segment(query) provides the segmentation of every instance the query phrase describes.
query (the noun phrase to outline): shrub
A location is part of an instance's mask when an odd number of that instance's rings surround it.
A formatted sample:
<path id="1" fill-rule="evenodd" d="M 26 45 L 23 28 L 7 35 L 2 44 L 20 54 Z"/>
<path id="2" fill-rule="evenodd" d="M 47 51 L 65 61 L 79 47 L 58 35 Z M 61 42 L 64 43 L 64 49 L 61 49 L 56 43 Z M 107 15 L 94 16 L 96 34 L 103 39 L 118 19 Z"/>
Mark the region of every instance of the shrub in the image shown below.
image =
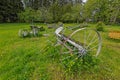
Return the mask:
<path id="1" fill-rule="evenodd" d="M 67 13 L 62 16 L 62 21 L 65 22 L 73 22 L 73 15 L 71 13 Z"/>
<path id="2" fill-rule="evenodd" d="M 80 72 L 81 73 L 83 71 L 89 71 L 97 69 L 96 68 L 96 66 L 98 66 L 100 61 L 99 60 L 99 59 L 93 56 L 88 53 L 88 54 L 75 60 L 71 60 L 71 58 L 67 60 L 63 61 L 62 62 L 65 67 L 65 72 L 69 73 L 73 72 L 72 73 Z"/>
<path id="3" fill-rule="evenodd" d="M 99 21 L 96 26 L 97 31 L 104 31 L 104 28 L 105 24 L 103 22 Z"/>
<path id="4" fill-rule="evenodd" d="M 88 27 L 89 26 L 87 22 L 83 22 L 81 25 L 81 27 Z"/>
<path id="5" fill-rule="evenodd" d="M 58 26 L 62 26 L 63 28 L 63 23 L 62 22 L 58 22 Z"/>

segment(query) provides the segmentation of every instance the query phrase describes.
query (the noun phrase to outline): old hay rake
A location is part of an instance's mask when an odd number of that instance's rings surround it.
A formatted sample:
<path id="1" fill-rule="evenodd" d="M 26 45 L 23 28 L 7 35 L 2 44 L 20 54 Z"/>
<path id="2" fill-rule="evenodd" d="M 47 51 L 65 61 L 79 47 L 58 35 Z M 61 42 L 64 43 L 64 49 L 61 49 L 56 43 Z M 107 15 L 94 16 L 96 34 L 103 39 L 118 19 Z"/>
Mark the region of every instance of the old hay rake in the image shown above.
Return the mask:
<path id="1" fill-rule="evenodd" d="M 56 29 L 55 34 L 56 34 L 58 43 L 62 45 L 62 47 L 60 51 L 62 55 L 63 53 L 64 58 L 63 56 L 62 60 L 68 59 L 72 59 L 75 60 L 87 54 L 89 54 L 93 56 L 98 56 L 100 52 L 102 43 L 102 40 L 100 35 L 99 32 L 93 29 L 81 28 L 74 31 L 69 35 L 69 37 L 65 35 L 64 35 L 63 31 L 63 27 L 60 27 Z"/>

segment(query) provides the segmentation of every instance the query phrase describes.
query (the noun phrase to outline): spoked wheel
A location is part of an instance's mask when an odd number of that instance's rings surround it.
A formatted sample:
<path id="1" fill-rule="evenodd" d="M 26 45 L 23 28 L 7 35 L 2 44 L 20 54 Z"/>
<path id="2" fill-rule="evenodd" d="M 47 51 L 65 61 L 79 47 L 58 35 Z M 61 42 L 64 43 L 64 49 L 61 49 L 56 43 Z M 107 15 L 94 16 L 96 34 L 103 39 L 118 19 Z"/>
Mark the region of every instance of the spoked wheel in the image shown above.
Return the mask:
<path id="1" fill-rule="evenodd" d="M 83 28 L 79 29 L 73 32 L 68 39 L 72 40 L 73 41 L 79 45 L 84 49 L 80 51 L 78 48 L 72 45 L 67 42 L 67 39 L 61 44 L 65 46 L 62 46 L 61 51 L 62 55 L 63 53 L 61 60 L 71 60 L 73 61 L 77 59 L 82 56 L 87 55 L 85 54 L 90 54 L 92 56 L 98 56 L 100 52 L 101 48 L 101 46 L 102 42 L 101 37 L 99 33 L 98 31 L 97 33 L 97 31 L 93 29 L 92 29 Z"/>

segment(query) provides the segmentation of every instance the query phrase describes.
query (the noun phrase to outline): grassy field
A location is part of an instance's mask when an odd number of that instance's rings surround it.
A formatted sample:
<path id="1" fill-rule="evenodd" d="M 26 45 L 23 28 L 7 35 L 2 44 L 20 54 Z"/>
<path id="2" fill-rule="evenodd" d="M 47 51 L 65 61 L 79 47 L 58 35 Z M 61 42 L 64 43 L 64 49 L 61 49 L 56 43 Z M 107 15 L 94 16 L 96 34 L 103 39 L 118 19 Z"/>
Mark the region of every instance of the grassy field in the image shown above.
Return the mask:
<path id="1" fill-rule="evenodd" d="M 55 49 L 55 47 L 51 45 L 48 41 L 48 40 L 53 38 L 54 30 L 52 29 L 47 29 L 47 26 L 44 24 L 36 24 L 42 26 L 46 29 L 43 33 L 42 31 L 41 34 L 48 33 L 49 33 L 49 37 L 45 37 L 43 36 L 39 37 L 27 38 L 20 38 L 18 35 L 18 33 L 19 29 L 24 28 L 29 28 L 30 25 L 25 23 L 3 23 L 5 24 L 0 24 L 0 80 L 120 80 L 120 40 L 109 39 L 108 34 L 109 31 L 114 30 L 120 31 L 120 26 L 109 26 L 111 25 L 105 26 L 105 31 L 103 32 L 101 32 L 102 38 L 102 49 L 100 55 L 98 56 L 99 62 L 98 64 L 93 67 L 91 66 L 89 69 L 79 70 L 76 73 L 68 72 L 69 69 L 65 68 L 64 67 L 62 64 L 60 64 L 58 59 L 59 55 L 59 49 Z M 66 28 L 68 26 L 74 26 L 78 24 L 65 24 Z M 96 24 L 90 24 L 90 26 L 94 26 Z M 79 67 L 80 68 L 83 66 Z"/>

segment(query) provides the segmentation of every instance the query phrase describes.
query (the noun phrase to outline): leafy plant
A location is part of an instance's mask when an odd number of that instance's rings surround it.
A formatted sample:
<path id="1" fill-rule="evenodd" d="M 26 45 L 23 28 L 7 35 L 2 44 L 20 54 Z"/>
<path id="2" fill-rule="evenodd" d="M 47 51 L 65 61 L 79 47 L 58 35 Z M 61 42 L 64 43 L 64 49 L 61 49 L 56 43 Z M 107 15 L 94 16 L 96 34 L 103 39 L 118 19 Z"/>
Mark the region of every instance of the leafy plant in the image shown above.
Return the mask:
<path id="1" fill-rule="evenodd" d="M 105 24 L 103 22 L 99 21 L 96 26 L 97 31 L 104 31 L 104 28 Z"/>

